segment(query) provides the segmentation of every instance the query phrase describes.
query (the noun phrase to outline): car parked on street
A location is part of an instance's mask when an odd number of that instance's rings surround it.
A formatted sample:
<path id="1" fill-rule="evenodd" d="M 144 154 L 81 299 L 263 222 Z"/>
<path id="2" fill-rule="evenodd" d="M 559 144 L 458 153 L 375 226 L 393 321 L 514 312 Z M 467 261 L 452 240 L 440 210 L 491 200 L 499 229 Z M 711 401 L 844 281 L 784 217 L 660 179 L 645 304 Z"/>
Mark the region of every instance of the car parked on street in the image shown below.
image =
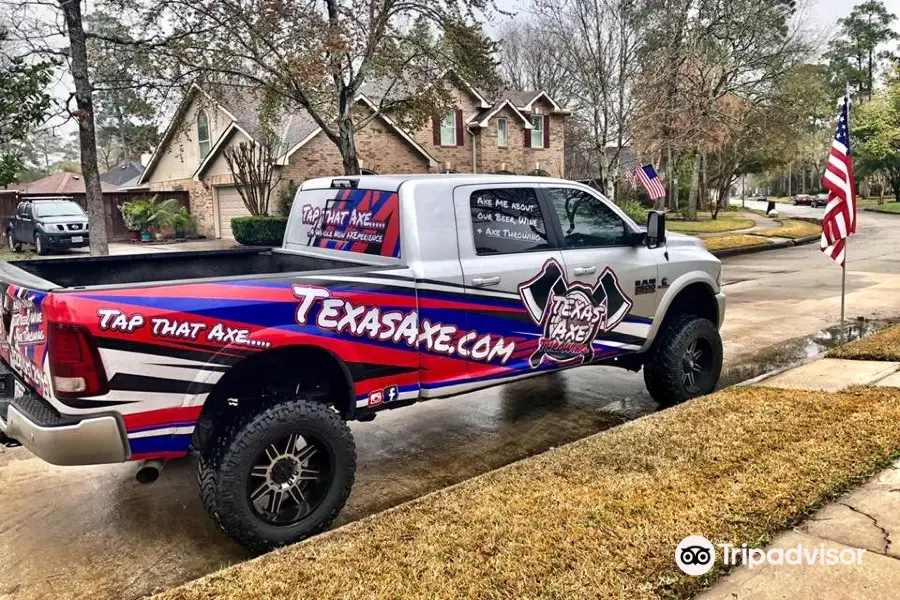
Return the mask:
<path id="1" fill-rule="evenodd" d="M 811 206 L 814 208 L 819 207 L 823 207 L 827 206 L 828 202 L 828 193 L 819 193 L 814 196 Z"/>
<path id="2" fill-rule="evenodd" d="M 814 198 L 812 195 L 803 193 L 792 196 L 791 201 L 792 205 L 804 205 L 809 206 L 814 202 Z"/>
<path id="3" fill-rule="evenodd" d="M 19 203 L 14 216 L 9 219 L 5 230 L 8 248 L 13 251 L 20 252 L 24 244 L 32 244 L 39 255 L 45 255 L 55 251 L 89 246 L 89 229 L 88 218 L 81 206 L 71 200 L 63 198 L 47 198 L 45 199 L 30 199 Z"/>
<path id="4" fill-rule="evenodd" d="M 156 479 L 165 461 L 198 452 L 200 494 L 205 508 L 229 535 L 255 552 L 284 545 L 324 530 L 342 510 L 355 478 L 356 452 L 348 421 L 371 421 L 379 412 L 582 365 L 603 365 L 641 371 L 651 397 L 665 407 L 715 390 L 724 355 L 719 331 L 725 312 L 721 263 L 694 237 L 666 233 L 664 214 L 651 211 L 644 229 L 592 187 L 561 179 L 492 175 L 365 176 L 317 178 L 303 183 L 295 197 L 281 248 L 0 262 L 0 430 L 49 463 L 69 465 L 143 461 L 136 475 L 141 483 Z"/>

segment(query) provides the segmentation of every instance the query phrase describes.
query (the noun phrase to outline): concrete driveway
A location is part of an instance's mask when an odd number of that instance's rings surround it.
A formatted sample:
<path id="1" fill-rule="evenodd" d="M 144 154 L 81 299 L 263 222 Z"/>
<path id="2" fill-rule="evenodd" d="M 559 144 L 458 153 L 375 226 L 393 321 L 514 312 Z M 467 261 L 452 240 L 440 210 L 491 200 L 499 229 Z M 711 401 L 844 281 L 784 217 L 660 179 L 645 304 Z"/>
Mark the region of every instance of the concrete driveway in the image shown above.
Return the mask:
<path id="1" fill-rule="evenodd" d="M 147 487 L 134 482 L 135 464 L 60 468 L 45 464 L 22 449 L 0 449 L 0 599 L 135 598 L 172 586 L 249 556 L 217 529 L 205 514 L 197 497 L 193 458 L 168 465 L 159 481 Z M 359 455 L 358 479 L 340 522 L 355 519 L 519 459 L 596 432 L 657 409 L 644 390 L 641 375 L 600 367 L 558 374 L 380 414 L 373 423 L 353 423 Z M 723 333 L 726 351 L 726 380 L 729 384 L 816 352 L 834 340 L 834 330 L 818 333 L 839 321 L 840 269 L 825 258 L 814 244 L 726 259 L 724 276 L 728 305 Z M 849 244 L 848 315 L 877 318 L 900 316 L 900 249 L 892 242 L 900 217 L 861 213 L 859 235 Z"/>

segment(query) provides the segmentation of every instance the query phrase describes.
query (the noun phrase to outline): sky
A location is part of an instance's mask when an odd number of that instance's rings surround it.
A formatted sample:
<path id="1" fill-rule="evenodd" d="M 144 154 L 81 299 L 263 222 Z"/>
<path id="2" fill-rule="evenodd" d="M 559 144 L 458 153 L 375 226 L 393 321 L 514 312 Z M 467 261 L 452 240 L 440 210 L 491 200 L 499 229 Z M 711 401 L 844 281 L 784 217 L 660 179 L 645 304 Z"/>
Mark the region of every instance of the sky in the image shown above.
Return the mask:
<path id="1" fill-rule="evenodd" d="M 816 31 L 827 31 L 835 26 L 838 19 L 848 14 L 854 5 L 860 4 L 865 0 L 805 0 L 799 0 L 799 4 L 808 3 L 807 12 L 811 27 Z M 500 9 L 511 12 L 518 12 L 524 9 L 530 4 L 530 0 L 496 0 L 497 5 Z M 900 0 L 882 0 L 889 11 L 900 16 Z M 900 33 L 900 20 L 893 25 L 895 29 Z"/>

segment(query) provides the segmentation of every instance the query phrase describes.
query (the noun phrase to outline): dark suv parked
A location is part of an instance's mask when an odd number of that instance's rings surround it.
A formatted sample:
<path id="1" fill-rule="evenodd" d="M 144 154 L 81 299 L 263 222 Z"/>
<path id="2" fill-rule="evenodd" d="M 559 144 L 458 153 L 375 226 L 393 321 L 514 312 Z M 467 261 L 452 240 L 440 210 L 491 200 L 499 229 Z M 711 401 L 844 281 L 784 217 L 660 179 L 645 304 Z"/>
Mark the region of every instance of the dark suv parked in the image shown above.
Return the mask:
<path id="1" fill-rule="evenodd" d="M 44 255 L 56 250 L 89 246 L 88 217 L 80 206 L 71 200 L 55 198 L 29 200 L 19 203 L 15 215 L 10 219 L 6 229 L 7 242 L 10 249 L 19 253 L 23 244 L 33 244 L 38 254 Z"/>

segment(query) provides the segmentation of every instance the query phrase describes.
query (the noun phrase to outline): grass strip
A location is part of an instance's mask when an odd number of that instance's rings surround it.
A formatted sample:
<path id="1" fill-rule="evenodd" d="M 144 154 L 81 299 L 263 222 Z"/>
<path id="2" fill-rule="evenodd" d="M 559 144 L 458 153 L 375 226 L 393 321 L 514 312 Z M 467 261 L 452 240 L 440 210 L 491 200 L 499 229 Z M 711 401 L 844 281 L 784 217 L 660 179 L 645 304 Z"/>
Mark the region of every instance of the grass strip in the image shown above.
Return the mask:
<path id="1" fill-rule="evenodd" d="M 792 239 L 797 239 L 815 235 L 821 234 L 822 230 L 821 225 L 814 224 L 809 222 L 797 220 L 786 219 L 780 220 L 781 226 L 777 228 L 759 231 L 755 235 L 771 237 L 780 237 Z"/>
<path id="2" fill-rule="evenodd" d="M 882 330 L 872 335 L 849 343 L 828 351 L 827 356 L 833 358 L 864 360 L 900 361 L 900 326 L 894 326 Z"/>
<path id="3" fill-rule="evenodd" d="M 868 210 L 875 212 L 887 213 L 894 214 L 900 214 L 900 203 L 896 202 L 892 202 L 879 205 L 876 204 L 869 207 L 868 206 Z"/>
<path id="4" fill-rule="evenodd" d="M 674 548 L 686 535 L 701 534 L 715 542 L 761 544 L 811 510 L 886 465 L 900 446 L 900 388 L 857 388 L 834 394 L 755 387 L 733 388 L 663 411 L 459 484 L 307 541 L 224 570 L 160 595 L 163 600 L 195 600 L 217 598 L 267 599 L 378 598 L 660 598 L 689 596 L 723 573 L 721 563 L 701 579 L 683 575 L 674 562 Z"/>
<path id="5" fill-rule="evenodd" d="M 703 241 L 707 249 L 711 251 L 761 245 L 773 243 L 764 237 L 744 234 L 746 235 L 733 235 L 719 236 L 704 238 Z"/>

